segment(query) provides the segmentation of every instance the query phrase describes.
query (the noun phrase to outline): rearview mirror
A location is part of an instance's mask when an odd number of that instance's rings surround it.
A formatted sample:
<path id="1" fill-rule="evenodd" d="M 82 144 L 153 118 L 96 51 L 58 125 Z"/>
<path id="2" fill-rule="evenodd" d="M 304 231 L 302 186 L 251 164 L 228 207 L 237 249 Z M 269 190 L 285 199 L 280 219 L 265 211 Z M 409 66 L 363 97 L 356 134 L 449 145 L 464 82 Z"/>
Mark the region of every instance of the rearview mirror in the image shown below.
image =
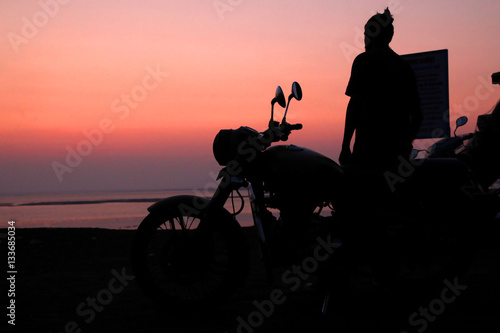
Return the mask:
<path id="1" fill-rule="evenodd" d="M 468 121 L 468 117 L 466 116 L 461 116 L 463 117 L 459 117 L 456 121 L 456 127 L 454 131 L 454 136 L 456 136 L 456 132 L 458 128 L 465 125 Z"/>
<path id="2" fill-rule="evenodd" d="M 302 99 L 302 91 L 300 86 L 298 82 L 293 82 L 292 87 L 292 96 L 299 101 Z"/>
<path id="3" fill-rule="evenodd" d="M 284 94 L 282 89 L 279 85 L 276 90 L 275 98 L 272 98 L 274 99 L 270 102 L 274 105 L 277 101 L 282 108 L 286 107 L 286 102 Z"/>
<path id="4" fill-rule="evenodd" d="M 279 86 L 277 86 L 275 96 L 272 100 L 271 103 L 271 118 L 269 124 L 269 126 L 271 129 L 274 125 L 274 105 L 277 101 L 281 107 L 286 107 L 286 102 L 284 94 L 282 88 Z"/>
<path id="5" fill-rule="evenodd" d="M 293 82 L 292 87 L 292 93 L 289 95 L 287 104 L 282 122 L 282 123 L 286 122 L 286 117 L 289 105 L 292 98 L 294 98 L 298 100 L 299 102 L 302 98 L 302 90 L 298 82 Z"/>
<path id="6" fill-rule="evenodd" d="M 468 121 L 468 117 L 466 116 L 461 116 L 463 117 L 459 117 L 456 121 L 456 126 L 459 127 L 464 126 Z"/>

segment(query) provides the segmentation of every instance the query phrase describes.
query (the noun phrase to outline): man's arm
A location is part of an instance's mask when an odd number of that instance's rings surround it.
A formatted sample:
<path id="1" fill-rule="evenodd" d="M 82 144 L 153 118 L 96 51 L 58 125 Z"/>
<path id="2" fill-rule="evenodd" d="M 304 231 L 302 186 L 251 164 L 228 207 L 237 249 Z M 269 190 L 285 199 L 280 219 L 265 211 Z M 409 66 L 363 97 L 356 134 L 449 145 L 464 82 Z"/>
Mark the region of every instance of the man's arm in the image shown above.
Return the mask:
<path id="1" fill-rule="evenodd" d="M 340 164 L 349 164 L 351 161 L 351 155 L 350 144 L 355 131 L 358 125 L 359 115 L 361 114 L 362 102 L 361 97 L 365 90 L 365 80 L 364 78 L 366 74 L 365 65 L 365 53 L 362 53 L 355 58 L 352 65 L 351 74 L 346 91 L 346 95 L 351 97 L 347 106 L 345 123 L 344 134 L 341 153 L 340 152 L 339 160 Z"/>
<path id="2" fill-rule="evenodd" d="M 351 154 L 350 146 L 353 135 L 355 130 L 357 126 L 357 121 L 360 110 L 361 105 L 359 97 L 352 96 L 350 100 L 347 107 L 342 148 L 339 158 L 339 162 L 342 164 L 346 164 L 350 162 Z"/>

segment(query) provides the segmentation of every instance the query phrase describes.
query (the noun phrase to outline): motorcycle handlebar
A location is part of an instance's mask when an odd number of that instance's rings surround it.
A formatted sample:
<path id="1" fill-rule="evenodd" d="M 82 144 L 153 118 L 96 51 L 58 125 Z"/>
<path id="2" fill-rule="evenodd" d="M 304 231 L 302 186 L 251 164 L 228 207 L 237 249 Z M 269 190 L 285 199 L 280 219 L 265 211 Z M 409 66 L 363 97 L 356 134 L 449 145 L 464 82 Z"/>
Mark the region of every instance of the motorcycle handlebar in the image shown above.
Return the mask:
<path id="1" fill-rule="evenodd" d="M 297 124 L 290 124 L 285 121 L 281 125 L 277 122 L 271 120 L 269 124 L 269 129 L 264 132 L 260 133 L 260 138 L 271 138 L 271 140 L 264 145 L 265 147 L 269 146 L 271 142 L 287 141 L 290 134 L 292 130 L 299 130 L 303 128 L 303 125 L 299 123 Z M 268 140 L 263 140 L 266 141 Z"/>
<path id="2" fill-rule="evenodd" d="M 281 141 L 287 141 L 288 139 L 288 137 L 292 130 L 298 130 L 302 129 L 303 125 L 299 123 L 297 124 L 291 124 L 285 123 L 284 126 L 284 132 L 281 138 Z"/>
<path id="3" fill-rule="evenodd" d="M 288 129 L 291 130 L 299 130 L 303 128 L 303 125 L 299 123 L 297 124 L 289 125 Z"/>

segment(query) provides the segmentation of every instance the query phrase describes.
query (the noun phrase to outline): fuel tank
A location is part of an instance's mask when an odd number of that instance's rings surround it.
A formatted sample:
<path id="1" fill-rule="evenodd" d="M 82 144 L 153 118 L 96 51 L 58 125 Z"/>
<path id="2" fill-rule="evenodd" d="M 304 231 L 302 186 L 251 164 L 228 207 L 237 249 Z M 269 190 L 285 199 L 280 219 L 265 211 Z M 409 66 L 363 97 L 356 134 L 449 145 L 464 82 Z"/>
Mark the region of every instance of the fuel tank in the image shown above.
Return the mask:
<path id="1" fill-rule="evenodd" d="M 344 185 L 344 173 L 341 167 L 335 162 L 329 158 L 319 153 L 309 149 L 293 145 L 278 145 L 270 148 L 261 153 L 257 161 L 258 177 L 262 179 L 266 189 L 282 196 L 287 197 L 302 198 L 300 197 L 326 200 L 332 200 L 340 194 Z"/>

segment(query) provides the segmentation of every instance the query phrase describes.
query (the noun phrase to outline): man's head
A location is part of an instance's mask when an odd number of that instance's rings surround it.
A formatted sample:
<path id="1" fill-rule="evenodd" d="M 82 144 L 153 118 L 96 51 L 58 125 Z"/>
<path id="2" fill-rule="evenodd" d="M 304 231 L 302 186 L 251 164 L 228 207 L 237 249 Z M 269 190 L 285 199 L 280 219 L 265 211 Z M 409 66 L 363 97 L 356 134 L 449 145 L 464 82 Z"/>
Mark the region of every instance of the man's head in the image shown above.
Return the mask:
<path id="1" fill-rule="evenodd" d="M 373 47 L 388 46 L 392 39 L 394 32 L 393 19 L 391 14 L 388 8 L 386 8 L 383 14 L 378 13 L 369 19 L 365 26 L 365 47 L 367 51 L 373 48 Z"/>

